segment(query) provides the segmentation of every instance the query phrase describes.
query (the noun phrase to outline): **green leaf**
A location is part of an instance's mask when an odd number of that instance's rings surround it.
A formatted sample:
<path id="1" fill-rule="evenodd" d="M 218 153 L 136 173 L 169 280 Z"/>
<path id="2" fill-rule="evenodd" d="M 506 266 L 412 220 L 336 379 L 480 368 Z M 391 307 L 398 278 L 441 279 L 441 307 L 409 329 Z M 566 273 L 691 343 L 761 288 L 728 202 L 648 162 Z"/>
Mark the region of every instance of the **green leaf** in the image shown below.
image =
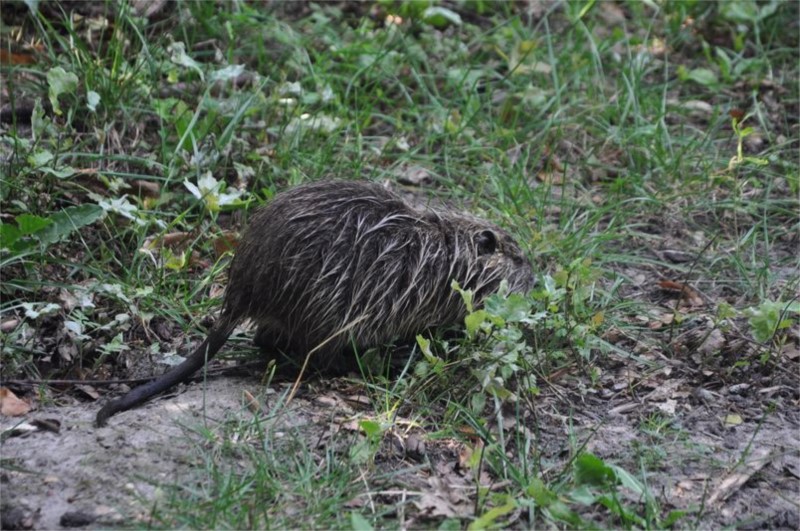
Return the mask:
<path id="1" fill-rule="evenodd" d="M 52 175 L 60 179 L 64 179 L 72 176 L 76 174 L 77 170 L 69 166 L 63 166 L 58 168 L 54 168 L 50 166 L 43 166 L 37 169 L 43 173 Z"/>
<path id="2" fill-rule="evenodd" d="M 617 478 L 612 468 L 607 465 L 599 458 L 589 453 L 582 453 L 575 461 L 575 479 L 578 484 L 588 484 L 598 486 L 606 486 L 615 483 Z"/>
<path id="3" fill-rule="evenodd" d="M 487 321 L 488 317 L 487 311 L 482 309 L 471 313 L 466 316 L 464 320 L 466 326 L 467 332 L 470 337 L 473 337 L 480 328 L 483 323 Z"/>
<path id="4" fill-rule="evenodd" d="M 504 298 L 497 295 L 490 296 L 484 303 L 484 307 L 490 314 L 500 317 L 507 322 L 522 322 L 530 317 L 530 310 L 531 306 L 529 300 L 521 294 L 513 293 Z"/>
<path id="5" fill-rule="evenodd" d="M 18 227 L 7 223 L 2 223 L 0 226 L 0 248 L 12 249 L 14 245 L 22 236 L 22 235 Z"/>
<path id="6" fill-rule="evenodd" d="M 435 6 L 425 9 L 422 14 L 422 19 L 427 23 L 439 29 L 452 25 L 460 26 L 463 23 L 459 14 L 451 10 L 443 7 Z"/>
<path id="7" fill-rule="evenodd" d="M 50 216 L 52 223 L 35 235 L 43 244 L 48 245 L 56 242 L 70 233 L 103 217 L 104 213 L 103 209 L 97 205 L 93 204 L 86 204 L 67 208 Z"/>
<path id="8" fill-rule="evenodd" d="M 30 166 L 34 168 L 39 168 L 47 164 L 52 161 L 54 156 L 50 151 L 44 150 L 40 150 L 28 156 L 27 161 Z"/>
<path id="9" fill-rule="evenodd" d="M 468 527 L 469 530 L 481 530 L 493 526 L 498 519 L 499 518 L 513 511 L 517 506 L 517 505 L 512 497 L 505 504 L 492 508 L 470 524 Z"/>
<path id="10" fill-rule="evenodd" d="M 63 94 L 69 94 L 74 93 L 78 85 L 78 77 L 73 73 L 67 72 L 61 67 L 56 67 L 49 70 L 47 74 L 47 79 L 49 87 L 49 98 L 54 112 L 58 115 L 62 114 L 58 101 L 59 96 Z"/>
<path id="11" fill-rule="evenodd" d="M 688 79 L 704 86 L 711 87 L 716 86 L 718 83 L 717 75 L 712 70 L 705 68 L 697 68 L 689 71 L 687 75 Z"/>
<path id="12" fill-rule="evenodd" d="M 543 482 L 538 478 L 533 478 L 526 489 L 526 494 L 535 500 L 535 503 L 541 507 L 547 507 L 552 503 L 557 500 L 557 495 L 547 488 Z"/>
<path id="13" fill-rule="evenodd" d="M 31 235 L 48 226 L 52 223 L 51 219 L 29 214 L 21 214 L 15 218 L 21 235 Z"/>
<path id="14" fill-rule="evenodd" d="M 366 519 L 360 514 L 355 512 L 351 512 L 350 516 L 351 524 L 351 528 L 355 531 L 370 531 L 374 529 Z"/>
<path id="15" fill-rule="evenodd" d="M 478 414 L 482 413 L 485 407 L 486 403 L 486 395 L 481 392 L 477 392 L 472 395 L 470 401 L 471 408 L 474 413 Z"/>
<path id="16" fill-rule="evenodd" d="M 184 269 L 188 263 L 186 252 L 174 253 L 169 249 L 165 248 L 161 251 L 165 258 L 164 265 L 167 269 L 174 271 L 180 271 Z"/>
<path id="17" fill-rule="evenodd" d="M 574 501 L 588 507 L 595 503 L 597 499 L 597 495 L 593 491 L 595 490 L 586 485 L 581 485 L 574 489 L 570 493 L 570 498 Z"/>
<path id="18" fill-rule="evenodd" d="M 37 98 L 34 104 L 34 107 L 32 113 L 31 122 L 34 139 L 41 139 L 44 134 L 52 124 L 49 118 L 45 118 L 44 109 L 40 98 Z"/>
<path id="19" fill-rule="evenodd" d="M 729 0 L 721 2 L 719 13 L 721 17 L 732 22 L 743 23 L 754 22 L 758 19 L 759 13 L 759 9 L 754 0 Z"/>
<path id="20" fill-rule="evenodd" d="M 748 320 L 752 330 L 752 334 L 755 340 L 759 342 L 764 342 L 770 339 L 775 331 L 779 315 L 778 309 L 773 305 L 768 303 L 764 303 L 758 308 L 750 311 L 750 316 Z"/>
<path id="21" fill-rule="evenodd" d="M 617 478 L 623 486 L 631 490 L 640 496 L 644 496 L 646 492 L 645 486 L 637 479 L 624 469 L 616 465 L 611 464 L 607 465 L 614 473 Z"/>
<path id="22" fill-rule="evenodd" d="M 569 509 L 567 504 L 559 500 L 556 500 L 545 510 L 553 519 L 567 523 L 572 529 L 583 528 L 590 528 L 580 517 L 578 514 Z"/>
<path id="23" fill-rule="evenodd" d="M 668 513 L 666 517 L 660 523 L 660 528 L 667 529 L 672 527 L 679 520 L 688 514 L 689 511 L 683 510 L 673 510 Z"/>
<path id="24" fill-rule="evenodd" d="M 363 430 L 370 441 L 379 440 L 382 434 L 382 431 L 380 423 L 372 420 L 363 420 L 359 422 L 359 427 Z"/>

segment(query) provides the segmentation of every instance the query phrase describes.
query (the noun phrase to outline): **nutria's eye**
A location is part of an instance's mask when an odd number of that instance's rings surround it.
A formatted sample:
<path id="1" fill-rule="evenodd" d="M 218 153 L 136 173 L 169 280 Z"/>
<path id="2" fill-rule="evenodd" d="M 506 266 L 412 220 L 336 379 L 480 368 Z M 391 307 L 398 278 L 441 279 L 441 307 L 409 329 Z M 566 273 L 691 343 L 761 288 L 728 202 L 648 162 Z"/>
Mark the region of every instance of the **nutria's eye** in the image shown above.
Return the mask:
<path id="1" fill-rule="evenodd" d="M 478 255 L 483 255 L 492 254 L 495 252 L 497 245 L 497 236 L 490 230 L 483 230 L 474 237 Z"/>

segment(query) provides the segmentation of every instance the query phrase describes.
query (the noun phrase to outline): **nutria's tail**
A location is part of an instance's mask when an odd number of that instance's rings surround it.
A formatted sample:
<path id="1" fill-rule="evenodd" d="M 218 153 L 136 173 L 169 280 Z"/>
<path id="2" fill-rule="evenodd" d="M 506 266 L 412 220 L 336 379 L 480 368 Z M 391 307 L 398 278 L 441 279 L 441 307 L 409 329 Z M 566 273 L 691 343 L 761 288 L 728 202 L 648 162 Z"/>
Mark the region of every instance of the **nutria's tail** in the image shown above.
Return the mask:
<path id="1" fill-rule="evenodd" d="M 228 316 L 223 316 L 200 346 L 182 363 L 150 382 L 135 388 L 119 399 L 107 403 L 97 414 L 95 424 L 98 427 L 104 426 L 108 418 L 115 414 L 132 408 L 146 401 L 152 397 L 184 381 L 204 366 L 206 362 L 214 357 L 230 335 L 239 320 Z"/>

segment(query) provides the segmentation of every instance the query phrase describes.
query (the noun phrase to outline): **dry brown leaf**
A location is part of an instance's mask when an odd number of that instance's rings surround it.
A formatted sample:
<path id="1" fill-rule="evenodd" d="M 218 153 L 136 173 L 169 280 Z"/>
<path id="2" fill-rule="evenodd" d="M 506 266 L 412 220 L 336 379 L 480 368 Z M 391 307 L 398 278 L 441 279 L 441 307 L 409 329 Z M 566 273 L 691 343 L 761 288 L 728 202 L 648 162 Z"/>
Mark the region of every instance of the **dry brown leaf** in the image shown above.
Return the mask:
<path id="1" fill-rule="evenodd" d="M 155 242 L 160 246 L 168 247 L 173 249 L 180 246 L 184 243 L 191 237 L 191 233 L 187 232 L 181 232 L 180 231 L 166 234 L 161 238 L 159 242 Z"/>
<path id="2" fill-rule="evenodd" d="M 685 283 L 668 280 L 662 280 L 658 282 L 660 288 L 668 291 L 679 292 L 680 296 L 680 300 L 691 306 L 704 306 L 704 300 L 696 290 Z"/>
<path id="3" fill-rule="evenodd" d="M 548 184 L 555 185 L 563 185 L 563 172 L 546 171 L 542 171 L 537 173 L 537 179 L 541 182 Z"/>
<path id="4" fill-rule="evenodd" d="M 340 402 L 335 396 L 329 395 L 321 395 L 323 396 L 318 396 L 313 399 L 313 403 L 320 406 L 324 407 L 333 408 L 338 406 Z"/>
<path id="5" fill-rule="evenodd" d="M 670 325 L 674 321 L 675 313 L 664 313 L 656 316 L 655 320 L 649 322 L 648 327 L 653 330 L 659 329 L 665 325 Z"/>
<path id="6" fill-rule="evenodd" d="M 221 257 L 226 252 L 234 251 L 238 246 L 239 241 L 237 233 L 230 231 L 223 231 L 218 237 L 214 239 L 213 244 L 214 251 L 217 258 Z"/>
<path id="7" fill-rule="evenodd" d="M 29 65 L 37 63 L 35 57 L 31 54 L 10 52 L 5 49 L 0 49 L 0 64 L 7 65 Z"/>
<path id="8" fill-rule="evenodd" d="M 458 509 L 446 499 L 438 494 L 426 492 L 417 500 L 413 502 L 417 509 L 423 513 L 428 517 L 443 517 L 450 518 L 458 516 Z"/>
<path id="9" fill-rule="evenodd" d="M 259 414 L 261 411 L 261 406 L 257 399 L 247 390 L 243 390 L 243 394 L 245 399 L 247 408 L 254 414 Z"/>
<path id="10" fill-rule="evenodd" d="M 93 386 L 84 384 L 75 385 L 75 388 L 81 391 L 88 396 L 94 400 L 99 400 L 100 396 L 96 389 Z"/>
<path id="11" fill-rule="evenodd" d="M 408 185 L 417 186 L 426 186 L 433 183 L 433 179 L 429 170 L 421 166 L 411 165 L 413 166 L 403 166 L 396 174 L 397 183 Z"/>
<path id="12" fill-rule="evenodd" d="M 723 502 L 741 487 L 757 472 L 763 468 L 766 464 L 772 460 L 771 451 L 767 448 L 756 448 L 752 453 L 740 470 L 732 472 L 726 477 L 722 481 L 714 490 L 708 500 L 708 505 L 714 505 Z"/>
<path id="13" fill-rule="evenodd" d="M 149 252 L 167 247 L 174 251 L 183 243 L 191 237 L 191 233 L 187 232 L 175 232 L 160 236 L 151 236 L 146 239 L 140 250 L 142 251 Z"/>
<path id="14" fill-rule="evenodd" d="M 20 399 L 11 391 L 7 388 L 0 388 L 0 415 L 7 416 L 19 416 L 27 414 L 30 411 L 31 407 L 28 403 Z"/>
<path id="15" fill-rule="evenodd" d="M 357 395 L 353 395 L 345 396 L 344 399 L 353 406 L 357 406 L 362 408 L 371 406 L 371 402 L 367 396 L 362 394 Z"/>
<path id="16" fill-rule="evenodd" d="M 695 349 L 700 353 L 704 355 L 710 355 L 721 351 L 726 344 L 726 340 L 724 335 L 720 329 L 716 328 L 707 333 L 701 344 Z"/>
<path id="17" fill-rule="evenodd" d="M 17 327 L 20 322 L 20 320 L 16 318 L 13 318 L 2 321 L 0 324 L 0 330 L 4 333 L 8 333 L 12 331 Z"/>
<path id="18" fill-rule="evenodd" d="M 793 343 L 786 343 L 781 350 L 781 355 L 787 359 L 792 361 L 797 360 L 800 356 L 800 349 L 797 344 Z"/>

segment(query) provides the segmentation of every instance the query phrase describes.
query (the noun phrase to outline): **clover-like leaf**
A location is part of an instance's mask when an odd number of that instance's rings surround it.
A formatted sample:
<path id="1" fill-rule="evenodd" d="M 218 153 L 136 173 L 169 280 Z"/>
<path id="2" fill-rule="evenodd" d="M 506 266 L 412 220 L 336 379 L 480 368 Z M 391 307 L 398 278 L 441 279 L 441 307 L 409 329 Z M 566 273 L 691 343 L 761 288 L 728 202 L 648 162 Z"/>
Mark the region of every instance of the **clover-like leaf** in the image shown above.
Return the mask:
<path id="1" fill-rule="evenodd" d="M 73 73 L 65 71 L 62 67 L 56 67 L 49 70 L 47 74 L 47 79 L 49 87 L 49 98 L 54 112 L 58 115 L 62 114 L 59 104 L 58 99 L 60 95 L 74 93 L 78 85 L 78 77 Z"/>

